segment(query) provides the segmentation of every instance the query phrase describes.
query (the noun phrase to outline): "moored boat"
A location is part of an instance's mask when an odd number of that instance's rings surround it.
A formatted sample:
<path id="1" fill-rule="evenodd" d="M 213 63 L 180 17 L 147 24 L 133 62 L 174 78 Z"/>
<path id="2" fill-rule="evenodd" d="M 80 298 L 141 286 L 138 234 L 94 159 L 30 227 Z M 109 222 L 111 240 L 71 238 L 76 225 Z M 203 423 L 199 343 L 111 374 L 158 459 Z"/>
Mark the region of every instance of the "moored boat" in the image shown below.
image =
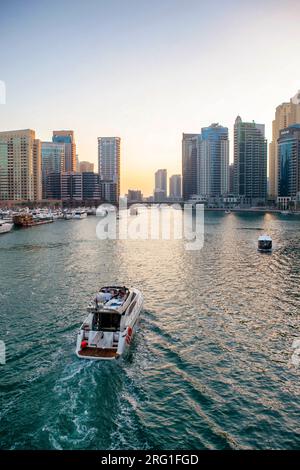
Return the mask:
<path id="1" fill-rule="evenodd" d="M 53 222 L 53 218 L 49 219 L 49 218 L 42 219 L 36 218 L 34 219 L 33 215 L 28 213 L 20 213 L 22 214 L 15 215 L 13 220 L 15 225 L 18 227 L 25 228 L 41 225 Z"/>
<path id="2" fill-rule="evenodd" d="M 86 211 L 82 210 L 76 210 L 73 215 L 73 219 L 82 219 L 87 217 L 87 215 Z"/>
<path id="3" fill-rule="evenodd" d="M 141 292 L 135 288 L 129 288 L 117 286 L 102 287 L 97 294 L 95 299 L 89 304 L 88 309 L 89 314 L 83 323 L 77 336 L 76 354 L 80 359 L 109 360 L 117 359 L 123 355 L 129 347 L 136 329 L 138 321 L 143 304 L 143 297 Z"/>
<path id="4" fill-rule="evenodd" d="M 0 220 L 0 234 L 2 234 L 10 232 L 12 229 L 14 224 L 12 223 L 5 222 Z"/>
<path id="5" fill-rule="evenodd" d="M 264 252 L 268 252 L 272 251 L 272 238 L 268 235 L 261 235 L 258 239 L 258 250 Z"/>

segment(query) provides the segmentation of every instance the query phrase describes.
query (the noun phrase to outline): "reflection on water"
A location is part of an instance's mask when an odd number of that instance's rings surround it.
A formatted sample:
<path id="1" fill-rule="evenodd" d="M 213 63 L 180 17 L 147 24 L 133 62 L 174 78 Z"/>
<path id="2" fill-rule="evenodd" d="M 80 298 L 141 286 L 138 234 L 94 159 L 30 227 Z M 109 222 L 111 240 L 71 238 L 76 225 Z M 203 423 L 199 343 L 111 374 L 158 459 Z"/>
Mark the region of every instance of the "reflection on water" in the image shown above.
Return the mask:
<path id="1" fill-rule="evenodd" d="M 205 213 L 205 245 L 201 251 L 185 251 L 183 240 L 124 241 L 98 240 L 95 235 L 97 219 L 93 217 L 80 221 L 62 221 L 28 230 L 19 230 L 0 238 L 0 305 L 1 339 L 6 342 L 7 364 L 1 367 L 1 399 L 0 416 L 1 448 L 122 449 L 134 448 L 189 449 L 214 448 L 299 448 L 300 372 L 291 358 L 295 350 L 293 343 L 299 336 L 300 220 L 295 217 L 284 218 L 276 215 Z M 84 316 L 87 302 L 99 286 L 111 282 L 134 285 L 143 290 L 145 305 L 140 326 L 129 355 L 125 361 L 111 363 L 79 361 L 74 354 L 76 332 Z M 274 251 L 269 255 L 257 253 L 257 237 L 267 231 L 274 240 Z"/>

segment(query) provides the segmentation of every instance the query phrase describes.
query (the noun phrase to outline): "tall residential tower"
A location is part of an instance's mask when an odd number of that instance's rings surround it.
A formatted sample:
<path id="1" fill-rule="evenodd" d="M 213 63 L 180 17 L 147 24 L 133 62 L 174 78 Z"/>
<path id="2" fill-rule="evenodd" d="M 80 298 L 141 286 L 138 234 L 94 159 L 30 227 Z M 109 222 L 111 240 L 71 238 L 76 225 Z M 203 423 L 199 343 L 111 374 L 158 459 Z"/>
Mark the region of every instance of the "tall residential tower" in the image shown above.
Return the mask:
<path id="1" fill-rule="evenodd" d="M 70 130 L 62 130 L 60 131 L 53 131 L 53 135 L 52 140 L 53 143 L 59 143 L 65 145 L 65 161 L 64 172 L 77 172 L 76 147 L 74 135 L 74 131 Z"/>
<path id="2" fill-rule="evenodd" d="M 294 97 L 290 99 L 290 102 L 283 103 L 276 108 L 275 117 L 272 123 L 272 141 L 269 147 L 269 192 L 270 196 L 275 198 L 278 194 L 278 176 L 279 172 L 278 159 L 278 152 L 277 141 L 280 136 L 280 131 L 292 125 L 300 122 L 300 90 Z"/>
<path id="3" fill-rule="evenodd" d="M 27 129 L 28 130 L 18 130 L 14 131 L 0 132 L 0 199 L 15 201 L 40 201 L 42 196 L 41 173 L 41 148 L 40 141 L 35 138 L 35 131 Z"/>
<path id="4" fill-rule="evenodd" d="M 234 173 L 235 193 L 241 197 L 243 203 L 249 205 L 264 204 L 267 196 L 267 142 L 265 138 L 265 125 L 253 122 L 243 122 L 239 115 L 236 119 L 234 127 Z"/>
<path id="5" fill-rule="evenodd" d="M 121 139 L 118 137 L 98 137 L 98 168 L 100 180 L 100 183 L 103 187 L 104 198 L 109 202 L 116 203 L 119 201 L 120 193 L 120 151 Z"/>

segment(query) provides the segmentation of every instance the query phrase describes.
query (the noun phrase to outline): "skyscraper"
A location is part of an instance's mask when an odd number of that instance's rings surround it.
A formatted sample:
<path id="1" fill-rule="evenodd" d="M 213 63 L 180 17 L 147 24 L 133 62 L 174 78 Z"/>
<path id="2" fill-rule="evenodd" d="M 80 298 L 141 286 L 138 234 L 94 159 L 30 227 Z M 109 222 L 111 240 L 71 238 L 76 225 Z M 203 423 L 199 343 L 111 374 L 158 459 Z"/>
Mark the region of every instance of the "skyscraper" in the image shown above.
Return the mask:
<path id="1" fill-rule="evenodd" d="M 111 183 L 104 185 L 104 193 L 108 199 L 105 199 L 110 202 L 114 203 L 118 202 L 120 194 L 120 147 L 121 139 L 118 137 L 98 137 L 98 163 L 99 175 L 102 186 L 105 183 Z M 115 186 L 115 189 L 112 187 Z"/>
<path id="2" fill-rule="evenodd" d="M 47 176 L 51 173 L 63 173 L 65 166 L 65 145 L 62 143 L 42 142 L 41 146 L 42 162 L 42 179 L 43 199 L 46 199 L 48 197 L 47 192 Z"/>
<path id="3" fill-rule="evenodd" d="M 158 169 L 155 173 L 155 191 L 161 191 L 162 196 L 165 197 L 167 196 L 167 170 L 165 169 Z"/>
<path id="4" fill-rule="evenodd" d="M 272 123 L 272 141 L 269 147 L 269 193 L 271 197 L 276 197 L 278 194 L 278 174 L 279 176 L 278 158 L 277 141 L 280 135 L 280 130 L 284 129 L 292 125 L 300 122 L 300 90 L 294 97 L 290 99 L 290 102 L 283 103 L 276 108 L 275 117 Z"/>
<path id="5" fill-rule="evenodd" d="M 277 142 L 278 154 L 278 197 L 295 198 L 300 191 L 300 124 L 295 124 L 280 131 L 280 135 Z"/>
<path id="6" fill-rule="evenodd" d="M 180 199 L 182 194 L 181 183 L 181 175 L 172 175 L 169 180 L 169 194 L 170 198 L 176 199 Z"/>
<path id="7" fill-rule="evenodd" d="M 267 142 L 265 138 L 265 126 L 254 122 L 243 122 L 239 115 L 236 119 L 234 127 L 234 167 L 235 193 L 241 197 L 243 202 L 250 205 L 254 205 L 265 202 L 267 190 Z"/>
<path id="8" fill-rule="evenodd" d="M 74 136 L 74 131 L 70 130 L 63 130 L 59 131 L 53 131 L 53 135 L 52 140 L 53 143 L 59 143 L 65 145 L 65 163 L 64 172 L 76 172 L 77 170 L 76 150 L 76 146 Z"/>
<path id="9" fill-rule="evenodd" d="M 233 163 L 229 165 L 229 193 L 232 194 L 234 193 L 234 165 Z"/>
<path id="10" fill-rule="evenodd" d="M 200 137 L 199 134 L 191 134 L 183 133 L 182 140 L 182 191 L 183 199 L 186 200 L 192 195 L 197 193 L 197 171 L 198 165 L 197 161 L 198 155 L 198 142 Z"/>
<path id="11" fill-rule="evenodd" d="M 229 151 L 228 128 L 220 126 L 219 124 L 214 123 L 207 127 L 201 129 L 201 137 L 198 141 L 198 156 L 197 160 L 198 164 L 197 173 L 197 194 L 204 195 L 211 197 L 217 197 L 225 194 L 228 192 L 229 182 Z"/>
<path id="12" fill-rule="evenodd" d="M 0 152 L 0 194 L 5 200 L 18 201 L 33 201 L 41 199 L 41 159 L 40 142 L 35 139 L 35 131 L 29 130 L 18 130 L 14 131 L 0 132 L 0 143 L 1 147 Z"/>

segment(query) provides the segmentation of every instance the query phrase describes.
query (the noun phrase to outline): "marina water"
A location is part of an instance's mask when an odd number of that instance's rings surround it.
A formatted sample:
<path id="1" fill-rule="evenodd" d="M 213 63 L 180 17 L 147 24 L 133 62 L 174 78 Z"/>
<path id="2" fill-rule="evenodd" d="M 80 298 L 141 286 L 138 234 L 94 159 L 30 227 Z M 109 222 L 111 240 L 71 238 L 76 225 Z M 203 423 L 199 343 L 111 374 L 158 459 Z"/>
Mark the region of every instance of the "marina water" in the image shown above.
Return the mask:
<path id="1" fill-rule="evenodd" d="M 0 237 L 0 338 L 6 345 L 6 365 L 0 365 L 0 448 L 7 449 L 200 449 L 256 448 L 293 449 L 300 446 L 299 414 L 300 410 L 300 369 L 292 359 L 294 342 L 300 337 L 299 315 L 300 303 L 300 217 L 265 214 L 230 214 L 207 212 L 205 216 L 205 244 L 201 251 L 185 251 L 183 240 L 148 241 L 98 240 L 95 234 L 97 217 L 89 217 L 81 221 L 62 221 L 25 230 L 16 230 Z M 86 305 L 100 286 L 115 282 L 135 286 L 143 291 L 145 299 L 140 325 L 128 357 L 120 362 L 95 362 L 78 360 L 74 353 L 76 334 L 85 314 Z M 272 254 L 257 253 L 257 237 L 265 232 L 273 236 L 274 248 Z"/>

